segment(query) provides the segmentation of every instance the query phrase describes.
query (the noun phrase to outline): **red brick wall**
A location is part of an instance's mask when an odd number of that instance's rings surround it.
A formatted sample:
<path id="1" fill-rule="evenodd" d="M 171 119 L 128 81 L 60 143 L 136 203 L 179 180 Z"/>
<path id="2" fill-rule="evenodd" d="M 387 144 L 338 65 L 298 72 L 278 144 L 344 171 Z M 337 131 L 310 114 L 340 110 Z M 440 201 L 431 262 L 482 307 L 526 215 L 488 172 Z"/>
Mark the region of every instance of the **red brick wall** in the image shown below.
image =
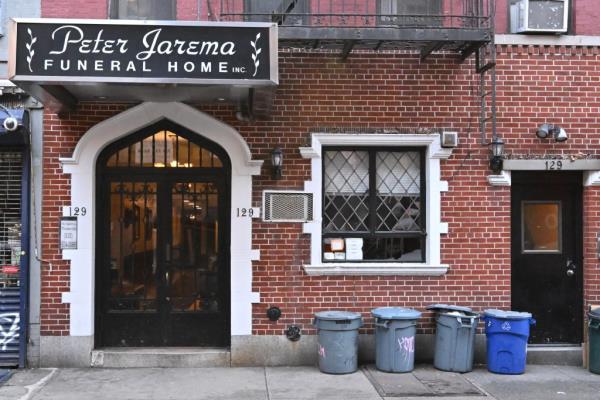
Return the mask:
<path id="1" fill-rule="evenodd" d="M 91 127 L 97 123 L 118 113 L 127 107 L 123 105 L 90 105 L 81 105 L 79 112 L 69 114 L 63 118 L 46 111 L 44 118 L 43 176 L 42 207 L 42 258 L 50 262 L 51 266 L 45 263 L 41 275 L 41 334 L 51 336 L 69 335 L 69 305 L 61 303 L 62 292 L 70 292 L 70 263 L 62 259 L 62 255 L 59 245 L 59 222 L 62 215 L 62 207 L 71 205 L 70 190 L 70 176 L 62 173 L 59 157 L 70 157 L 80 137 Z"/>
<path id="2" fill-rule="evenodd" d="M 41 16 L 44 18 L 84 18 L 103 19 L 107 18 L 108 6 L 107 0 L 89 0 L 83 1 L 61 0 L 42 0 L 41 5 Z"/>
<path id="3" fill-rule="evenodd" d="M 311 333 L 310 324 L 315 311 L 331 308 L 360 311 L 366 318 L 373 307 L 391 304 L 423 309 L 428 304 L 443 302 L 466 305 L 478 310 L 491 307 L 510 308 L 510 188 L 491 187 L 487 182 L 488 147 L 481 145 L 477 129 L 478 103 L 476 96 L 478 78 L 471 63 L 457 64 L 452 56 L 436 56 L 421 64 L 417 55 L 399 54 L 352 54 L 344 63 L 335 55 L 321 53 L 281 52 L 280 81 L 271 120 L 241 123 L 235 119 L 233 107 L 208 105 L 200 108 L 239 130 L 249 144 L 254 158 L 268 160 L 272 147 L 281 146 L 286 154 L 282 180 L 271 181 L 267 160 L 262 175 L 254 178 L 254 206 L 261 206 L 261 192 L 266 189 L 302 189 L 304 181 L 310 179 L 310 163 L 299 156 L 298 147 L 309 144 L 309 133 L 324 127 L 341 128 L 444 128 L 459 131 L 460 145 L 449 160 L 442 162 L 442 179 L 449 181 L 449 192 L 442 194 L 442 220 L 449 223 L 449 234 L 442 239 L 442 261 L 450 265 L 449 273 L 441 277 L 307 277 L 301 265 L 309 260 L 309 241 L 300 224 L 269 224 L 255 220 L 253 247 L 261 251 L 261 260 L 253 263 L 253 290 L 261 292 L 261 303 L 253 306 L 253 333 L 281 335 L 287 324 L 301 324 L 307 333 Z M 519 47 L 500 47 L 498 58 L 498 133 L 504 138 L 508 153 L 560 154 L 597 153 L 600 147 L 596 132 L 600 124 L 599 49 Z M 60 304 L 60 292 L 69 291 L 68 265 L 61 258 L 58 246 L 58 219 L 61 207 L 69 204 L 68 176 L 62 175 L 57 157 L 70 155 L 78 138 L 94 124 L 127 107 L 84 104 L 78 112 L 60 119 L 49 113 L 45 119 L 43 239 L 43 257 L 54 261 L 52 272 L 44 269 L 42 296 L 42 335 L 68 335 L 68 306 Z M 586 302 L 600 301 L 600 268 L 595 257 L 596 235 L 600 227 L 600 190 L 588 187 L 585 192 L 585 250 Z M 536 139 L 535 129 L 542 122 L 557 122 L 569 132 L 569 141 L 560 143 Z M 264 313 L 270 304 L 280 306 L 284 314 L 278 322 L 269 322 Z M 421 325 L 421 332 L 432 332 L 430 323 Z"/>
<path id="4" fill-rule="evenodd" d="M 573 0 L 575 5 L 575 16 L 574 14 L 576 33 L 579 35 L 599 35 L 600 33 L 598 22 L 600 18 L 600 10 L 597 1 L 591 0 Z"/>
<path id="5" fill-rule="evenodd" d="M 176 5 L 177 9 L 176 15 L 176 19 L 181 20 L 198 20 L 198 8 L 199 2 L 196 0 L 178 0 Z"/>

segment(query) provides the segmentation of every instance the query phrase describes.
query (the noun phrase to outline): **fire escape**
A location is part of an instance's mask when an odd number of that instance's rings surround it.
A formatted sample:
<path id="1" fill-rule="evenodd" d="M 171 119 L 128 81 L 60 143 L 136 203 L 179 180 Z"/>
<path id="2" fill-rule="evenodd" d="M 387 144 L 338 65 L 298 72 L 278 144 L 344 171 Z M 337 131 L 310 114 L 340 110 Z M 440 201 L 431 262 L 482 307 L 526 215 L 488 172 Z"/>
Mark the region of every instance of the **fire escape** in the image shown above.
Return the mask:
<path id="1" fill-rule="evenodd" d="M 438 51 L 457 55 L 457 62 L 463 62 L 471 56 L 475 56 L 475 69 L 479 77 L 479 91 L 480 105 L 479 126 L 482 143 L 487 143 L 486 137 L 496 138 L 496 114 L 495 110 L 496 88 L 494 30 L 495 0 L 213 0 L 208 2 L 208 14 L 213 20 L 243 22 L 273 22 L 279 25 L 279 48 L 333 49 L 339 51 L 339 55 L 343 60 L 350 56 L 353 50 L 408 50 L 418 52 L 422 61 L 426 61 L 429 56 Z"/>

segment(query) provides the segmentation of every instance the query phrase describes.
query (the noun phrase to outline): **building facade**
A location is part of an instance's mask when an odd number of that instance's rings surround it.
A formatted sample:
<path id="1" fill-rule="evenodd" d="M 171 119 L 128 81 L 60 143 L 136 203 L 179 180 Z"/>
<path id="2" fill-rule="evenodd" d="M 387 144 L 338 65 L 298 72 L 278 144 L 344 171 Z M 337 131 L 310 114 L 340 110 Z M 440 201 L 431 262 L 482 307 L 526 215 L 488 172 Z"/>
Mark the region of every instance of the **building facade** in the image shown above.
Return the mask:
<path id="1" fill-rule="evenodd" d="M 41 232 L 40 340 L 34 345 L 41 366 L 103 366 L 150 365 L 135 351 L 143 346 L 157 350 L 156 365 L 169 365 L 182 346 L 191 364 L 240 365 L 311 364 L 317 359 L 314 312 L 330 309 L 362 312 L 361 358 L 373 359 L 371 308 L 390 305 L 420 309 L 434 303 L 530 311 L 538 321 L 529 340 L 542 355 L 545 345 L 560 346 L 560 357 L 582 364 L 586 308 L 600 303 L 598 252 L 600 161 L 598 155 L 600 35 L 593 23 L 593 1 L 562 2 L 544 19 L 544 2 L 534 1 L 350 1 L 261 2 L 228 0 L 214 1 L 128 2 L 99 0 L 78 3 L 42 0 L 40 20 L 17 20 L 12 80 L 45 103 Z M 417 357 L 432 357 L 433 316 L 426 312 L 418 324 Z"/>

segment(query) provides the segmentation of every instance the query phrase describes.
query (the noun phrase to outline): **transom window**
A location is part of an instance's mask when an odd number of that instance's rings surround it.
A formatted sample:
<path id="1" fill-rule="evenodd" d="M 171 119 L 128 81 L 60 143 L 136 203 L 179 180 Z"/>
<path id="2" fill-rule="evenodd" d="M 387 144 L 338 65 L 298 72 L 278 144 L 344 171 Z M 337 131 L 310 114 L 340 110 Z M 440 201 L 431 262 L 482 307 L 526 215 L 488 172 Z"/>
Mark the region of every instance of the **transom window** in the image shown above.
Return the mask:
<path id="1" fill-rule="evenodd" d="M 385 261 L 424 262 L 425 246 L 425 209 L 424 152 L 418 148 L 324 148 L 323 157 L 323 261 Z"/>
<path id="2" fill-rule="evenodd" d="M 176 16 L 176 0 L 111 0 L 111 18 L 116 19 L 130 19 L 153 20 L 174 20 Z"/>
<path id="3" fill-rule="evenodd" d="M 185 138 L 174 133 L 168 130 L 161 130 L 157 132 L 117 151 L 107 160 L 107 167 L 145 167 L 168 168 L 194 168 L 198 167 L 211 168 L 219 168 L 223 167 L 222 163 L 218 156 L 206 149 L 201 147 Z"/>

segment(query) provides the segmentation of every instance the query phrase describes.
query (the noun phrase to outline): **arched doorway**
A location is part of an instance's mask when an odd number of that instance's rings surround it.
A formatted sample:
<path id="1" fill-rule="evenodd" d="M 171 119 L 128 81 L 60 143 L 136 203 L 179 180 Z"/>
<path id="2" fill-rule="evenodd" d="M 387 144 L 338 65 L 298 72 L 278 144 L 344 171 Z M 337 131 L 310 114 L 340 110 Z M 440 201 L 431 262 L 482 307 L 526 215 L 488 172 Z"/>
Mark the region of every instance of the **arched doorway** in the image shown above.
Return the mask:
<path id="1" fill-rule="evenodd" d="M 121 346 L 228 346 L 230 341 L 230 263 L 229 248 L 231 163 L 227 154 L 220 146 L 170 121 L 165 119 L 111 144 L 100 153 L 96 165 L 97 176 L 96 185 L 96 347 Z"/>

